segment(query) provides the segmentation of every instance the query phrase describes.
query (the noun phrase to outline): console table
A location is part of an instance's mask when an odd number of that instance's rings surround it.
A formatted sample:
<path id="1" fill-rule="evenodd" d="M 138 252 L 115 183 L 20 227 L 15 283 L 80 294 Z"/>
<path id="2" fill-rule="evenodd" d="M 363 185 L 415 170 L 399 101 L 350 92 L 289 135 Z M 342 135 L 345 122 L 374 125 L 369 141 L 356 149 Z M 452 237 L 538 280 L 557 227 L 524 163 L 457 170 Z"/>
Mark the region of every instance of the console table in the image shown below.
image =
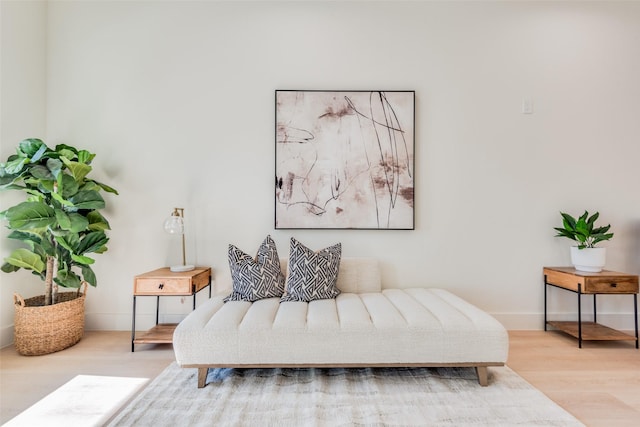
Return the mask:
<path id="1" fill-rule="evenodd" d="M 547 331 L 547 326 L 551 326 L 568 334 L 578 339 L 578 344 L 581 349 L 583 340 L 635 340 L 635 347 L 639 348 L 638 331 L 638 311 L 637 296 L 639 289 L 638 275 L 634 275 L 604 270 L 598 273 L 585 272 L 579 271 L 572 267 L 544 267 L 544 330 Z M 597 323 L 596 295 L 605 294 L 632 295 L 634 303 L 634 315 L 635 337 L 619 331 Z M 578 313 L 578 321 L 548 321 L 547 316 L 547 286 L 551 286 L 578 294 L 577 295 Z M 583 294 L 593 295 L 593 322 L 583 322 L 582 315 L 581 297 Z"/>
<path id="2" fill-rule="evenodd" d="M 205 287 L 209 287 L 209 298 L 211 298 L 211 267 L 197 267 L 193 270 L 184 272 L 172 272 L 169 267 L 165 267 L 135 276 L 134 280 L 131 346 L 131 351 L 134 352 L 134 345 L 145 343 L 172 343 L 173 333 L 177 324 L 159 324 L 159 301 L 161 296 L 193 296 L 193 310 L 196 306 L 196 294 Z M 156 296 L 156 325 L 140 337 L 136 337 L 136 304 L 138 296 Z"/>

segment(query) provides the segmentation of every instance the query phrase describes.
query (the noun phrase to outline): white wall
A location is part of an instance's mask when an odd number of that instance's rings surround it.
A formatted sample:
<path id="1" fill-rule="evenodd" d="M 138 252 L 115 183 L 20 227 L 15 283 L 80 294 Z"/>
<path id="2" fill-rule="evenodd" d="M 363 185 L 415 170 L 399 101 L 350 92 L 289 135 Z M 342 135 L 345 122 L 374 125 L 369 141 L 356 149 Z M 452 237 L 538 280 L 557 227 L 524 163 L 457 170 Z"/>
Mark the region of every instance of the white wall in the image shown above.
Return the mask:
<path id="1" fill-rule="evenodd" d="M 433 286 L 448 288 L 498 317 L 508 328 L 541 328 L 543 304 L 542 265 L 568 265 L 570 242 L 554 238 L 553 227 L 560 224 L 559 212 L 600 211 L 603 222 L 610 222 L 616 235 L 609 247 L 608 269 L 640 274 L 640 198 L 638 194 L 640 145 L 640 3 L 626 2 L 206 2 L 67 2 L 48 3 L 46 137 L 50 144 L 66 142 L 96 151 L 95 177 L 119 189 L 120 196 L 106 196 L 112 229 L 109 251 L 97 259 L 98 288 L 88 290 L 87 326 L 96 329 L 129 329 L 133 275 L 176 261 L 171 238 L 162 232 L 162 222 L 174 206 L 184 206 L 191 230 L 188 236 L 190 260 L 225 271 L 228 242 L 252 253 L 269 232 L 285 257 L 291 235 L 314 249 L 342 241 L 344 256 L 373 256 L 382 260 L 386 287 Z M 373 231 L 273 230 L 274 123 L 274 89 L 404 89 L 416 91 L 416 231 Z M 631 330 L 632 298 L 600 298 L 601 318 Z M 162 303 L 167 319 L 179 318 L 191 305 L 174 300 Z M 574 295 L 557 293 L 552 312 L 575 311 Z M 139 304 L 141 328 L 152 323 L 153 301 Z M 534 114 L 522 115 L 520 106 L 525 96 L 534 101 Z"/>
<path id="2" fill-rule="evenodd" d="M 14 153 L 17 142 L 28 137 L 45 136 L 46 110 L 46 51 L 47 11 L 46 2 L 42 1 L 19 2 L 0 1 L 0 38 L 1 42 L 0 87 L 1 96 L 0 105 L 0 162 L 4 162 L 8 156 Z M 31 297 L 43 292 L 39 281 L 25 270 L 11 275 L 0 273 L 0 346 L 13 340 L 13 296 L 15 291 L 26 297 Z M 8 233 L 3 223 L 0 232 L 1 258 L 7 256 L 9 252 L 20 244 L 6 239 Z M 19 194 L 0 193 L 0 212 L 23 200 Z"/>

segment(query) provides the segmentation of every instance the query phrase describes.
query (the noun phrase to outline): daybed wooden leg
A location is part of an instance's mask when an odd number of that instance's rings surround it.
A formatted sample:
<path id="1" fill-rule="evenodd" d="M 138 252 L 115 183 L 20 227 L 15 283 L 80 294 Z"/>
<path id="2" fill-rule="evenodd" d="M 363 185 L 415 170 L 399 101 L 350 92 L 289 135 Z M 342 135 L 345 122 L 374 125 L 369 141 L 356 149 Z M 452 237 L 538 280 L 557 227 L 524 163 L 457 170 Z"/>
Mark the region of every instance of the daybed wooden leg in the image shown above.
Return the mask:
<path id="1" fill-rule="evenodd" d="M 476 371 L 478 378 L 479 384 L 482 386 L 487 386 L 488 384 L 488 370 L 486 366 L 478 366 L 476 367 Z"/>
<path id="2" fill-rule="evenodd" d="M 208 370 L 208 368 L 204 367 L 206 368 L 198 368 L 198 388 L 202 388 L 206 386 L 206 381 Z"/>

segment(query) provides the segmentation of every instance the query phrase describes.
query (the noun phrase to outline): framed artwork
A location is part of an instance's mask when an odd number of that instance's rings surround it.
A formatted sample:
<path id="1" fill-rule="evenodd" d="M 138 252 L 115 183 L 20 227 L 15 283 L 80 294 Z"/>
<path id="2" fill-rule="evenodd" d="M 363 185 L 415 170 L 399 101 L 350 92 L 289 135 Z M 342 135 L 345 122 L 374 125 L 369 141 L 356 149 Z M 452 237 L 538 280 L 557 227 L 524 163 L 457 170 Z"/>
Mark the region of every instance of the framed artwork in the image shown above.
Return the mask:
<path id="1" fill-rule="evenodd" d="M 414 229 L 414 193 L 415 91 L 329 91 L 275 90 L 275 229 Z"/>

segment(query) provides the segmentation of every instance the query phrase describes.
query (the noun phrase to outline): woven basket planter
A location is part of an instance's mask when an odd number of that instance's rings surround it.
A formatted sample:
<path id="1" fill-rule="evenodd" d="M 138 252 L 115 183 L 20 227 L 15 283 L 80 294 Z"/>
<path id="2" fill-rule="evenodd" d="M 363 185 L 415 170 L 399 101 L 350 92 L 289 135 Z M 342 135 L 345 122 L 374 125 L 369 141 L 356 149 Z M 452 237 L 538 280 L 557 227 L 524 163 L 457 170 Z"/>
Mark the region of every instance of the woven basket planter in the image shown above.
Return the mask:
<path id="1" fill-rule="evenodd" d="M 62 292 L 58 294 L 58 303 L 44 307 L 44 295 L 26 299 L 22 299 L 18 294 L 14 294 L 15 306 L 14 331 L 14 345 L 19 354 L 27 356 L 43 355 L 59 351 L 74 345 L 82 338 L 84 331 L 84 321 L 86 289 L 86 285 L 83 293 L 69 292 Z"/>

